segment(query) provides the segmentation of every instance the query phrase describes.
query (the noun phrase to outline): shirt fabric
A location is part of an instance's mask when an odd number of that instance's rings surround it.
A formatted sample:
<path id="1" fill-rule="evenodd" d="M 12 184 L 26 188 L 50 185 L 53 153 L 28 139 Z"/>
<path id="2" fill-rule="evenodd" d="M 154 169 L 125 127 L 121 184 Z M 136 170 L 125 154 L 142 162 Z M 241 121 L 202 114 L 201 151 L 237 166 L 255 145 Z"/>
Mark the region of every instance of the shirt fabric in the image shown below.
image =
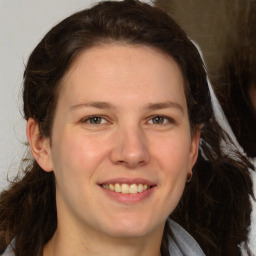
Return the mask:
<path id="1" fill-rule="evenodd" d="M 172 220 L 168 218 L 168 223 L 172 232 L 173 236 L 169 238 L 169 248 L 170 256 L 205 256 L 205 255 L 200 247 L 193 237 L 178 224 Z M 13 250 L 12 250 L 14 242 L 12 242 L 7 248 L 3 255 L 1 256 L 15 256 Z"/>

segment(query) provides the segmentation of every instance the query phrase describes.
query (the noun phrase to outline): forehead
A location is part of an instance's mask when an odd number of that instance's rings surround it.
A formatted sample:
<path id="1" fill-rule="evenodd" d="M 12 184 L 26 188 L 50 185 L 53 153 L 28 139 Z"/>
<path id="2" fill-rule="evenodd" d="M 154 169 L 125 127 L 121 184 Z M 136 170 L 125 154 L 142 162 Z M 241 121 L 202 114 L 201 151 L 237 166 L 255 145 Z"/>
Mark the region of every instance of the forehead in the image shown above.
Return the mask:
<path id="1" fill-rule="evenodd" d="M 62 81 L 60 96 L 69 94 L 70 97 L 74 96 L 76 101 L 82 100 L 85 95 L 81 92 L 85 91 L 89 94 L 105 97 L 113 95 L 114 98 L 118 93 L 123 96 L 129 96 L 134 97 L 137 92 L 137 97 L 148 96 L 151 101 L 152 97 L 157 94 L 160 100 L 165 100 L 167 93 L 170 97 L 179 95 L 183 98 L 184 90 L 184 80 L 179 67 L 175 61 L 169 56 L 161 51 L 151 47 L 139 45 L 130 45 L 118 43 L 99 45 L 83 51 L 75 60 Z M 110 94 L 111 90 L 114 94 Z M 150 91 L 152 92 L 150 96 Z"/>
<path id="2" fill-rule="evenodd" d="M 166 68 L 170 67 L 170 62 L 174 65 L 180 70 L 178 65 L 172 56 L 161 50 L 157 48 L 141 44 L 131 44 L 123 42 L 113 41 L 108 42 L 103 42 L 95 45 L 80 52 L 73 61 L 71 65 L 67 71 L 65 77 L 66 77 L 77 68 L 77 66 L 82 63 L 82 59 L 90 59 L 90 64 L 98 64 L 98 62 L 109 61 L 106 57 L 117 60 L 117 55 L 121 61 L 124 58 L 129 58 L 126 60 L 130 60 L 135 57 L 137 61 L 156 60 L 154 61 L 161 59 L 161 62 L 164 63 Z M 156 62 L 152 62 L 148 63 L 156 69 L 159 63 L 153 64 Z M 145 69 L 147 64 L 144 61 Z"/>

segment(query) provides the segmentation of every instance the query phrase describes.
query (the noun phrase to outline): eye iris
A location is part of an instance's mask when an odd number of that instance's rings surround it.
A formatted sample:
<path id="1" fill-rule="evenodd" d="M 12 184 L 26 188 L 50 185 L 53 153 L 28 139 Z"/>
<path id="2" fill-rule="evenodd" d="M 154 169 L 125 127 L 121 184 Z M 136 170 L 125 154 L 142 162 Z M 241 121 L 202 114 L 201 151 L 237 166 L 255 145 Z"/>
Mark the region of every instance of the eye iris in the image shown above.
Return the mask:
<path id="1" fill-rule="evenodd" d="M 91 124 L 100 124 L 102 119 L 101 117 L 91 117 L 93 118 L 89 118 L 91 119 L 89 120 Z"/>
<path id="2" fill-rule="evenodd" d="M 153 123 L 156 124 L 163 124 L 164 122 L 164 117 L 158 116 L 154 118 L 153 119 Z"/>

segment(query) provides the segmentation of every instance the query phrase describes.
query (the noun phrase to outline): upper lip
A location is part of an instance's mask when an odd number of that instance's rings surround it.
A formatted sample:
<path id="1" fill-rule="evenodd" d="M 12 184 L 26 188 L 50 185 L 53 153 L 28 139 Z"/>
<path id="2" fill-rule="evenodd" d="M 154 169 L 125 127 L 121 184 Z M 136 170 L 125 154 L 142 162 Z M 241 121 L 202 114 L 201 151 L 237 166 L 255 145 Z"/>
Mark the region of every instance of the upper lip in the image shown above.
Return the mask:
<path id="1" fill-rule="evenodd" d="M 117 178 L 109 179 L 99 183 L 99 185 L 106 184 L 118 184 L 116 183 L 123 184 L 129 184 L 127 185 L 136 184 L 141 184 L 150 186 L 154 186 L 157 184 L 153 182 L 146 179 L 140 178 L 136 178 L 134 179 L 121 177 L 119 178 Z"/>

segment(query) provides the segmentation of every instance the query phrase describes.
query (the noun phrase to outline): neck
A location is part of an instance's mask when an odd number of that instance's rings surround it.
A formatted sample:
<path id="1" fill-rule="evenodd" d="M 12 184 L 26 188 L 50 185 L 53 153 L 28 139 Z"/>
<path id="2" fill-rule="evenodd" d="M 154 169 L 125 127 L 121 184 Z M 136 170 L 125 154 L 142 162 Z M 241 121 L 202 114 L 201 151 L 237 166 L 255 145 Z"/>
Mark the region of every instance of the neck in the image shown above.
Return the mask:
<path id="1" fill-rule="evenodd" d="M 83 234 L 70 229 L 68 230 L 63 230 L 58 227 L 54 235 L 51 240 L 47 243 L 45 247 L 43 256 L 67 256 L 71 255 L 76 256 L 84 255 L 89 256 L 120 256 L 118 255 L 127 256 L 161 256 L 160 249 L 163 232 L 164 224 L 161 230 L 157 230 L 148 235 L 137 237 L 129 238 L 131 237 L 113 237 L 90 230 L 91 231 L 86 230 Z"/>
<path id="2" fill-rule="evenodd" d="M 58 226 L 55 233 L 48 243 L 45 245 L 43 256 L 78 256 L 82 255 L 87 256 L 106 256 L 104 255 L 113 256 L 161 256 L 160 250 L 162 238 L 164 230 L 165 220 L 152 230 L 144 230 L 144 232 L 132 233 L 128 233 L 132 230 L 121 233 L 126 235 L 114 235 L 114 233 L 102 231 L 106 229 L 95 228 L 95 225 L 90 225 L 90 223 L 73 217 L 72 213 L 67 209 L 66 211 L 62 210 L 58 215 Z"/>

